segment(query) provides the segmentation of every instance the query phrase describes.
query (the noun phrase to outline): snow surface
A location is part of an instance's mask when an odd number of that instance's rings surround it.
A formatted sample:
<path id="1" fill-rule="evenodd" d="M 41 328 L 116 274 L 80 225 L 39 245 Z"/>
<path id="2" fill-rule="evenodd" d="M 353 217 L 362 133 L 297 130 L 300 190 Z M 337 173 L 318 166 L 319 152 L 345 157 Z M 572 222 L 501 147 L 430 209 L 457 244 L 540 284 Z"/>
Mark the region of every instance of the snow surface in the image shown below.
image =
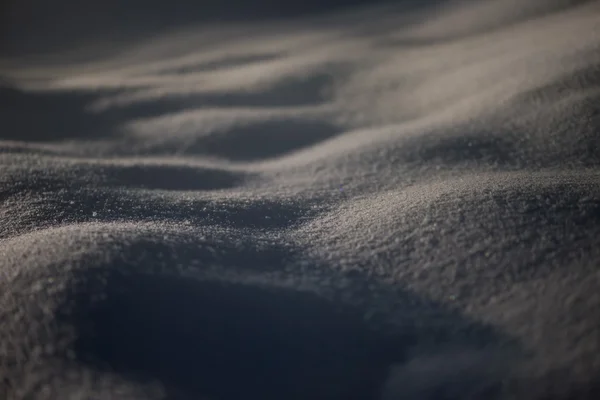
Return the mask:
<path id="1" fill-rule="evenodd" d="M 592 1 L 542 0 L 437 1 L 422 5 L 398 3 L 281 21 L 188 25 L 108 46 L 100 40 L 76 50 L 7 55 L 0 60 L 0 331 L 0 397 L 8 399 L 356 400 L 387 399 L 600 399 L 600 2 Z"/>

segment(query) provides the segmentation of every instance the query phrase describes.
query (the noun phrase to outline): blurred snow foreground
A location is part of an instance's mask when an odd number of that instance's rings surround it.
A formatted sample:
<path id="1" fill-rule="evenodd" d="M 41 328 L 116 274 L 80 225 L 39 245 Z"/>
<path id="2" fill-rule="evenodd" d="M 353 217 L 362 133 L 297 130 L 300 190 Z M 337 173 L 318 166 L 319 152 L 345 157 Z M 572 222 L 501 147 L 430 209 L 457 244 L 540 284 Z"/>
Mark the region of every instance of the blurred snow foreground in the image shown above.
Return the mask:
<path id="1" fill-rule="evenodd" d="M 85 43 L 44 54 L 14 51 L 0 60 L 0 200 L 0 395 L 7 399 L 333 399 L 600 399 L 600 18 L 600 2 L 556 0 L 490 0 L 390 4 L 282 21 L 209 23 L 112 40 L 109 32 Z"/>

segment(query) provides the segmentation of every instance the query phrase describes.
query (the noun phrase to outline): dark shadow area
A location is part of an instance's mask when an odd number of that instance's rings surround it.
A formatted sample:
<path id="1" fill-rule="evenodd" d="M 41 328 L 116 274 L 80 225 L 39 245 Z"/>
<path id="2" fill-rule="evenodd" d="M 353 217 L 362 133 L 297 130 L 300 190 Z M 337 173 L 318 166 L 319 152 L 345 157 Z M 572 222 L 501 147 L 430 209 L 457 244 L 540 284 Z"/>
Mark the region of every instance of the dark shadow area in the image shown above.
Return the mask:
<path id="1" fill-rule="evenodd" d="M 242 93 L 211 93 L 193 94 L 140 101 L 100 111 L 92 111 L 88 108 L 103 95 L 111 95 L 110 91 L 97 92 L 87 91 L 77 91 L 27 92 L 9 87 L 0 87 L 0 119 L 4 122 L 0 140 L 55 142 L 67 140 L 94 140 L 111 138 L 119 133 L 120 126 L 137 118 L 156 117 L 174 112 L 212 107 L 272 107 L 314 105 L 325 101 L 327 89 L 333 84 L 333 76 L 323 73 L 284 81 L 263 91 Z M 299 120 L 267 121 L 232 128 L 231 132 L 218 132 L 213 136 L 198 138 L 195 144 L 186 150 L 184 154 L 202 154 L 238 160 L 250 160 L 277 156 L 326 139 L 339 133 L 337 127 L 318 121 L 304 121 Z M 178 148 L 162 145 L 161 153 L 176 153 Z"/>
<path id="2" fill-rule="evenodd" d="M 299 119 L 285 119 L 281 120 L 271 120 L 259 121 L 241 126 L 235 126 L 227 131 L 216 132 L 208 136 L 198 138 L 195 143 L 187 147 L 183 154 L 203 154 L 238 161 L 250 161 L 276 157 L 313 145 L 342 133 L 341 128 L 324 121 L 315 121 Z"/>
<path id="3" fill-rule="evenodd" d="M 235 107 L 252 108 L 272 107 L 317 106 L 327 100 L 327 92 L 333 85 L 334 76 L 324 73 L 316 73 L 318 74 L 284 79 L 275 85 L 251 91 L 200 93 L 174 93 L 158 98 L 150 97 L 146 99 L 135 99 L 129 104 L 121 104 L 94 113 L 97 118 L 101 116 L 110 120 L 123 121 L 146 117 L 151 118 L 175 112 L 207 108 L 218 107 L 224 110 Z"/>
<path id="4" fill-rule="evenodd" d="M 227 189 L 243 184 L 248 175 L 241 172 L 235 172 L 212 168 L 207 168 L 192 166 L 157 165 L 103 165 L 95 172 L 93 165 L 89 169 L 88 174 L 98 176 L 98 184 L 129 189 L 136 188 L 152 190 L 187 191 L 201 191 Z"/>
<path id="5" fill-rule="evenodd" d="M 468 320 L 457 313 L 404 292 L 378 284 L 362 274 L 345 289 L 368 302 L 381 295 L 381 301 L 400 302 L 406 306 L 405 324 L 399 329 L 365 320 L 364 309 L 291 288 L 278 288 L 269 284 L 259 285 L 202 278 L 204 269 L 211 265 L 225 272 L 230 269 L 210 252 L 200 255 L 195 252 L 199 245 L 182 244 L 170 249 L 151 243 L 138 242 L 135 246 L 125 248 L 118 260 L 86 270 L 74 278 L 73 294 L 65 301 L 76 308 L 60 317 L 62 322 L 73 323 L 78 331 L 78 340 L 74 349 L 80 362 L 139 381 L 158 380 L 171 390 L 173 399 L 177 399 L 177 393 L 186 393 L 190 398 L 229 399 L 270 399 L 377 400 L 390 365 L 406 362 L 407 350 L 426 337 L 434 339 L 439 347 L 483 348 L 507 340 L 490 328 Z M 271 269 L 258 252 L 253 254 L 227 249 L 224 253 L 237 258 L 237 269 L 259 273 Z M 200 279 L 177 275 L 174 262 L 187 264 L 195 259 Z M 282 253 L 271 261 L 286 266 L 286 254 Z M 378 318 L 383 321 L 391 315 L 383 315 Z M 104 300 L 92 301 L 102 294 Z M 182 246 L 190 248 L 182 253 Z"/>
<path id="6" fill-rule="evenodd" d="M 508 388 L 511 392 L 517 394 L 510 398 L 517 400 L 529 400 L 533 398 L 541 400 L 596 400 L 600 398 L 600 378 L 593 379 L 586 382 L 572 383 L 565 383 L 561 378 L 562 371 L 558 371 L 545 377 L 532 380 L 521 380 L 514 383 Z"/>
<path id="7" fill-rule="evenodd" d="M 87 175 L 80 171 L 62 180 L 49 178 L 40 173 L 31 173 L 27 179 L 16 177 L 5 177 L 0 180 L 0 200 L 5 202 L 6 206 L 24 201 L 35 207 L 36 213 L 23 214 L 9 227 L 0 227 L 0 232 L 6 229 L 22 233 L 36 226 L 40 228 L 54 224 L 67 224 L 89 222 L 112 222 L 121 221 L 150 222 L 167 221 L 206 226 L 217 226 L 240 229 L 274 229 L 291 228 L 316 216 L 320 212 L 312 207 L 318 200 L 313 203 L 278 199 L 238 199 L 234 198 L 210 200 L 203 198 L 201 191 L 194 196 L 165 196 L 164 192 L 150 192 L 151 187 L 156 189 L 159 185 L 150 174 L 136 181 L 147 181 L 147 191 L 136 186 L 130 187 L 120 186 L 127 184 L 121 178 L 117 178 L 117 183 L 104 184 L 102 176 Z M 197 191 L 207 182 L 190 182 Z M 175 190 L 183 190 L 181 184 L 176 182 L 177 177 L 173 176 Z M 166 184 L 160 186 L 160 190 L 167 190 Z M 213 181 L 210 188 L 205 190 L 215 190 Z M 171 178 L 165 177 L 167 183 Z"/>
<path id="8" fill-rule="evenodd" d="M 38 0 L 4 0 L 0 9 L 0 35 L 5 38 L 0 42 L 2 53 L 9 55 L 27 52 L 52 51 L 94 42 L 100 39 L 116 41 L 157 34 L 169 29 L 178 29 L 203 23 L 214 23 L 270 20 L 299 17 L 312 14 L 328 13 L 350 7 L 370 5 L 374 3 L 366 0 L 316 0 L 284 2 L 273 0 L 261 0 L 250 2 L 235 0 L 205 0 L 201 1 L 181 0 L 166 1 L 162 0 L 132 0 L 125 2 L 117 0 L 108 0 L 100 2 L 81 2 L 73 0 L 61 0 L 51 3 Z M 406 0 L 377 0 L 378 3 L 401 2 Z"/>
<path id="9" fill-rule="evenodd" d="M 233 284 L 201 282 L 182 278 L 138 275 L 134 280 L 116 276 L 111 277 L 108 300 L 102 305 L 86 310 L 87 317 L 93 324 L 88 336 L 83 331 L 77 347 L 77 353 L 90 356 L 91 360 L 124 374 L 138 375 L 143 378 L 158 378 L 163 382 L 199 396 L 218 399 L 324 399 L 357 400 L 376 399 L 377 389 L 385 377 L 387 357 L 395 357 L 385 351 L 378 337 L 368 331 L 358 316 L 310 295 L 291 291 L 262 289 Z"/>
<path id="10" fill-rule="evenodd" d="M 572 387 L 564 393 L 558 394 L 557 393 L 551 394 L 546 394 L 545 396 L 541 396 L 543 400 L 596 400 L 600 398 L 600 378 L 597 378 L 596 380 L 586 384 L 578 385 L 578 387 Z"/>
<path id="11" fill-rule="evenodd" d="M 86 139 L 90 140 L 109 137 L 115 134 L 115 129 L 119 122 L 102 115 L 90 113 L 85 109 L 86 105 L 97 98 L 98 93 L 71 92 L 26 92 L 10 87 L 0 87 L 0 119 L 3 123 L 0 135 L 0 140 L 39 141 L 56 141 L 68 139 Z"/>

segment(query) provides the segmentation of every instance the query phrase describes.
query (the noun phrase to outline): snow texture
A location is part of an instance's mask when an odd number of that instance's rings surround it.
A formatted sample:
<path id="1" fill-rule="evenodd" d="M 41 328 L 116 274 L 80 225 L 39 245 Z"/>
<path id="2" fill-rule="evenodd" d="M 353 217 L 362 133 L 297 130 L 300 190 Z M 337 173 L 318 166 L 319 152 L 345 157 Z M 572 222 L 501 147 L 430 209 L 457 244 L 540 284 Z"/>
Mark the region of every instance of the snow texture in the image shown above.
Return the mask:
<path id="1" fill-rule="evenodd" d="M 399 2 L 280 20 L 188 24 L 149 32 L 120 32 L 119 41 L 108 35 L 60 49 L 42 54 L 23 26 L 14 26 L 13 48 L 0 59 L 0 398 L 10 400 L 164 399 L 173 400 L 278 400 L 599 399 L 600 390 L 600 2 L 594 1 L 540 0 L 485 0 L 481 1 Z M 55 24 L 66 41 L 68 28 Z"/>

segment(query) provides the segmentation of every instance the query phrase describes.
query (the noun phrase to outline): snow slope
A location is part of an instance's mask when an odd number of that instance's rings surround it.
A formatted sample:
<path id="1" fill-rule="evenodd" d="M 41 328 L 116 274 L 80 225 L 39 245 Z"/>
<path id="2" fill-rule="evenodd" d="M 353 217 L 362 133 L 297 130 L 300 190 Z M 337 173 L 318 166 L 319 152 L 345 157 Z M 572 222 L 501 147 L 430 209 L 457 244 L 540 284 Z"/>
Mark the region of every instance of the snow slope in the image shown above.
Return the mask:
<path id="1" fill-rule="evenodd" d="M 0 61 L 0 356 L 0 396 L 9 399 L 262 399 L 368 400 L 422 399 L 597 399 L 600 392 L 600 3 L 595 1 L 537 0 L 436 1 L 420 7 L 398 3 L 281 21 L 189 25 L 111 46 L 99 40 L 80 50 L 6 56 Z"/>

